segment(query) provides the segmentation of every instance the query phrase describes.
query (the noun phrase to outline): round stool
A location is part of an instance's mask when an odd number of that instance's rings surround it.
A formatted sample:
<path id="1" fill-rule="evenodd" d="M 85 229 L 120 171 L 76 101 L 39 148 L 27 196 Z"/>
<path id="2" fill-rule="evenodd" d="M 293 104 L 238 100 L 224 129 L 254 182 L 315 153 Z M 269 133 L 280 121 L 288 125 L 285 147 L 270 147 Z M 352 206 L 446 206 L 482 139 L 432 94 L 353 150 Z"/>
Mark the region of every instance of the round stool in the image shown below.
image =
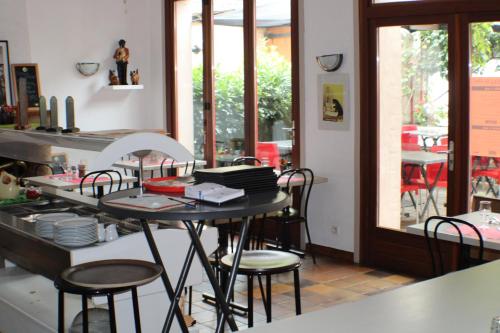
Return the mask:
<path id="1" fill-rule="evenodd" d="M 248 284 L 247 288 L 248 314 L 248 327 L 253 327 L 253 277 L 257 276 L 266 314 L 267 322 L 271 322 L 272 318 L 271 311 L 271 275 L 293 271 L 294 275 L 295 302 L 296 312 L 297 316 L 301 314 L 299 268 L 301 264 L 300 257 L 294 254 L 288 252 L 267 250 L 251 250 L 243 252 L 237 272 L 239 274 L 246 275 Z M 221 269 L 226 272 L 230 271 L 233 264 L 234 254 L 228 254 L 221 259 L 220 264 Z M 264 292 L 262 283 L 261 276 L 266 276 L 266 292 Z"/>
<path id="2" fill-rule="evenodd" d="M 82 295 L 83 332 L 88 333 L 88 321 L 87 298 L 91 296 L 107 296 L 108 302 L 111 332 L 116 332 L 116 323 L 114 307 L 114 295 L 128 291 L 132 291 L 132 299 L 134 314 L 136 333 L 141 331 L 137 292 L 137 287 L 144 285 L 153 281 L 160 276 L 163 271 L 162 267 L 150 262 L 138 260 L 119 259 L 90 262 L 74 266 L 64 270 L 54 284 L 59 291 L 58 318 L 58 332 L 63 333 L 65 329 L 64 326 L 64 293 Z"/>

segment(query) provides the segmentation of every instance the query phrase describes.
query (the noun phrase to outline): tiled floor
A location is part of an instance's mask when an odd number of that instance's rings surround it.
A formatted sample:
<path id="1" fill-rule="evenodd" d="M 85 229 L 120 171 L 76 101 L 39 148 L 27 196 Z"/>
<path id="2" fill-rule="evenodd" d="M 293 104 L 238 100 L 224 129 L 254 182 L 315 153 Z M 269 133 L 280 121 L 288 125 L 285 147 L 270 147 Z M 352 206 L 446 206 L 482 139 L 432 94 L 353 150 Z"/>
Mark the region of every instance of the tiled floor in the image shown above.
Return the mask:
<path id="1" fill-rule="evenodd" d="M 415 278 L 396 274 L 361 266 L 337 261 L 324 257 L 319 257 L 316 266 L 308 256 L 304 261 L 300 270 L 301 290 L 302 312 L 305 313 L 342 303 L 355 301 L 385 291 L 416 282 Z M 295 315 L 293 280 L 293 273 L 287 273 L 273 276 L 272 289 L 272 313 L 273 321 L 293 316 Z M 213 306 L 203 303 L 201 294 L 212 290 L 208 282 L 193 288 L 193 302 L 192 315 L 197 322 L 196 326 L 200 333 L 213 332 L 216 325 L 216 317 Z M 254 327 L 266 324 L 265 312 L 260 297 L 260 293 L 257 282 L 255 280 L 254 298 Z M 246 278 L 239 275 L 235 288 L 235 301 L 246 306 Z M 247 318 L 235 315 L 239 329 L 247 328 Z"/>

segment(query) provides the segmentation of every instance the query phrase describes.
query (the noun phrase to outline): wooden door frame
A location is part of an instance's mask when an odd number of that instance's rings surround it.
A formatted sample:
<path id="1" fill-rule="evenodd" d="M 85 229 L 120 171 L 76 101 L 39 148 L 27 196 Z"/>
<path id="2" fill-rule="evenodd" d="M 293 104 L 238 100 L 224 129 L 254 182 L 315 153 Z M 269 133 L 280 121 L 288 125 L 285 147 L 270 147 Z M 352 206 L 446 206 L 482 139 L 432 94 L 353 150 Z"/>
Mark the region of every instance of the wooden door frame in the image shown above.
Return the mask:
<path id="1" fill-rule="evenodd" d="M 247 154 L 255 155 L 255 148 L 258 137 L 258 107 L 257 102 L 255 38 L 255 10 L 256 0 L 244 0 L 244 22 L 253 22 L 250 27 L 249 23 L 244 24 L 244 47 L 254 52 L 245 52 L 244 66 L 245 76 L 245 126 L 244 130 L 247 149 Z M 212 70 L 213 66 L 213 5 L 212 0 L 203 0 L 203 7 L 202 20 L 204 25 L 203 34 L 204 42 L 203 46 L 204 58 L 203 64 L 204 78 L 203 91 L 204 99 L 205 145 L 204 149 L 208 167 L 215 166 L 216 147 L 215 142 L 215 94 L 214 90 L 215 84 Z M 164 0 L 165 34 L 165 86 L 166 106 L 165 110 L 167 131 L 173 139 L 178 139 L 179 131 L 178 117 L 176 57 L 176 43 L 175 2 L 180 0 Z M 299 67 L 300 61 L 299 30 L 299 0 L 289 0 L 291 4 L 291 30 L 292 48 L 291 52 L 292 64 L 292 118 L 295 126 L 295 142 L 292 152 L 292 161 L 295 166 L 300 166 L 300 73 Z"/>
<path id="2" fill-rule="evenodd" d="M 378 163 L 378 92 L 374 87 L 377 81 L 377 63 L 376 27 L 387 25 L 400 25 L 426 23 L 447 23 L 449 34 L 449 137 L 455 141 L 455 172 L 449 173 L 448 202 L 448 214 L 455 214 L 466 212 L 469 205 L 469 121 L 468 106 L 469 100 L 468 91 L 469 87 L 468 52 L 469 43 L 468 20 L 472 17 L 485 18 L 484 11 L 500 10 L 498 2 L 487 0 L 478 0 L 472 3 L 460 0 L 425 0 L 408 3 L 371 4 L 371 0 L 360 0 L 360 89 L 361 103 L 360 146 L 360 186 L 363 190 L 360 196 L 360 261 L 364 264 L 425 276 L 430 274 L 430 265 L 425 241 L 423 237 L 377 227 Z M 453 257 L 451 249 L 448 254 Z"/>

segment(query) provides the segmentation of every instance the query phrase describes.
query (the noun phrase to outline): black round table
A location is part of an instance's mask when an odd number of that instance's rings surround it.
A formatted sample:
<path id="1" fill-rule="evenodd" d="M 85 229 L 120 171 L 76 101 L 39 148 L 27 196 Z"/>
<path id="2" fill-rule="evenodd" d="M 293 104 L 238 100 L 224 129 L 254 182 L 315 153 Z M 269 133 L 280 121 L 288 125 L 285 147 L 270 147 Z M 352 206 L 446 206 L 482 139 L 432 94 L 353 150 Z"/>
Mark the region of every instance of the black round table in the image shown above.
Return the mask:
<path id="1" fill-rule="evenodd" d="M 102 197 L 99 201 L 98 207 L 103 211 L 124 218 L 136 218 L 140 220 L 149 246 L 156 263 L 163 267 L 162 279 L 171 303 L 162 331 L 168 333 L 175 315 L 183 332 L 188 332 L 178 303 L 196 251 L 214 290 L 216 300 L 222 312 L 219 317 L 216 332 L 222 332 L 226 319 L 232 331 L 238 331 L 236 323 L 228 305 L 236 279 L 237 271 L 248 232 L 250 220 L 250 216 L 278 211 L 291 204 L 290 197 L 282 191 L 250 194 L 221 205 L 198 203 L 194 206 L 183 205 L 162 210 L 152 211 L 140 210 L 134 207 L 119 206 L 107 202 L 114 199 L 137 195 L 140 191 L 136 188 L 112 193 Z M 229 275 L 228 285 L 225 295 L 219 285 L 203 247 L 200 238 L 205 221 L 228 218 L 242 218 L 239 241 L 234 254 L 234 264 Z M 192 242 L 190 246 L 175 289 L 171 285 L 166 270 L 147 222 L 148 219 L 165 220 L 182 220 L 188 231 Z M 199 221 L 195 228 L 193 221 Z"/>

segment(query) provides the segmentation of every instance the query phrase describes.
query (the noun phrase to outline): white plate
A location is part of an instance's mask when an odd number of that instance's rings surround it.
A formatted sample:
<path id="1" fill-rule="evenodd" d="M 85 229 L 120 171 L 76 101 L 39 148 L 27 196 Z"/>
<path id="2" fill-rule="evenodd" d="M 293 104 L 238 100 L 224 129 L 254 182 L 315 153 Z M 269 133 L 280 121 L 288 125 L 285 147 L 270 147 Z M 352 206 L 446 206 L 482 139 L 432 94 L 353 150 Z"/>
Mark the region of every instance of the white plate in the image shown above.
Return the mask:
<path id="1" fill-rule="evenodd" d="M 38 223 L 38 221 L 43 222 L 55 222 L 67 219 L 78 217 L 78 215 L 74 213 L 62 212 L 63 213 L 58 213 L 42 214 L 36 217 L 35 219 Z"/>

